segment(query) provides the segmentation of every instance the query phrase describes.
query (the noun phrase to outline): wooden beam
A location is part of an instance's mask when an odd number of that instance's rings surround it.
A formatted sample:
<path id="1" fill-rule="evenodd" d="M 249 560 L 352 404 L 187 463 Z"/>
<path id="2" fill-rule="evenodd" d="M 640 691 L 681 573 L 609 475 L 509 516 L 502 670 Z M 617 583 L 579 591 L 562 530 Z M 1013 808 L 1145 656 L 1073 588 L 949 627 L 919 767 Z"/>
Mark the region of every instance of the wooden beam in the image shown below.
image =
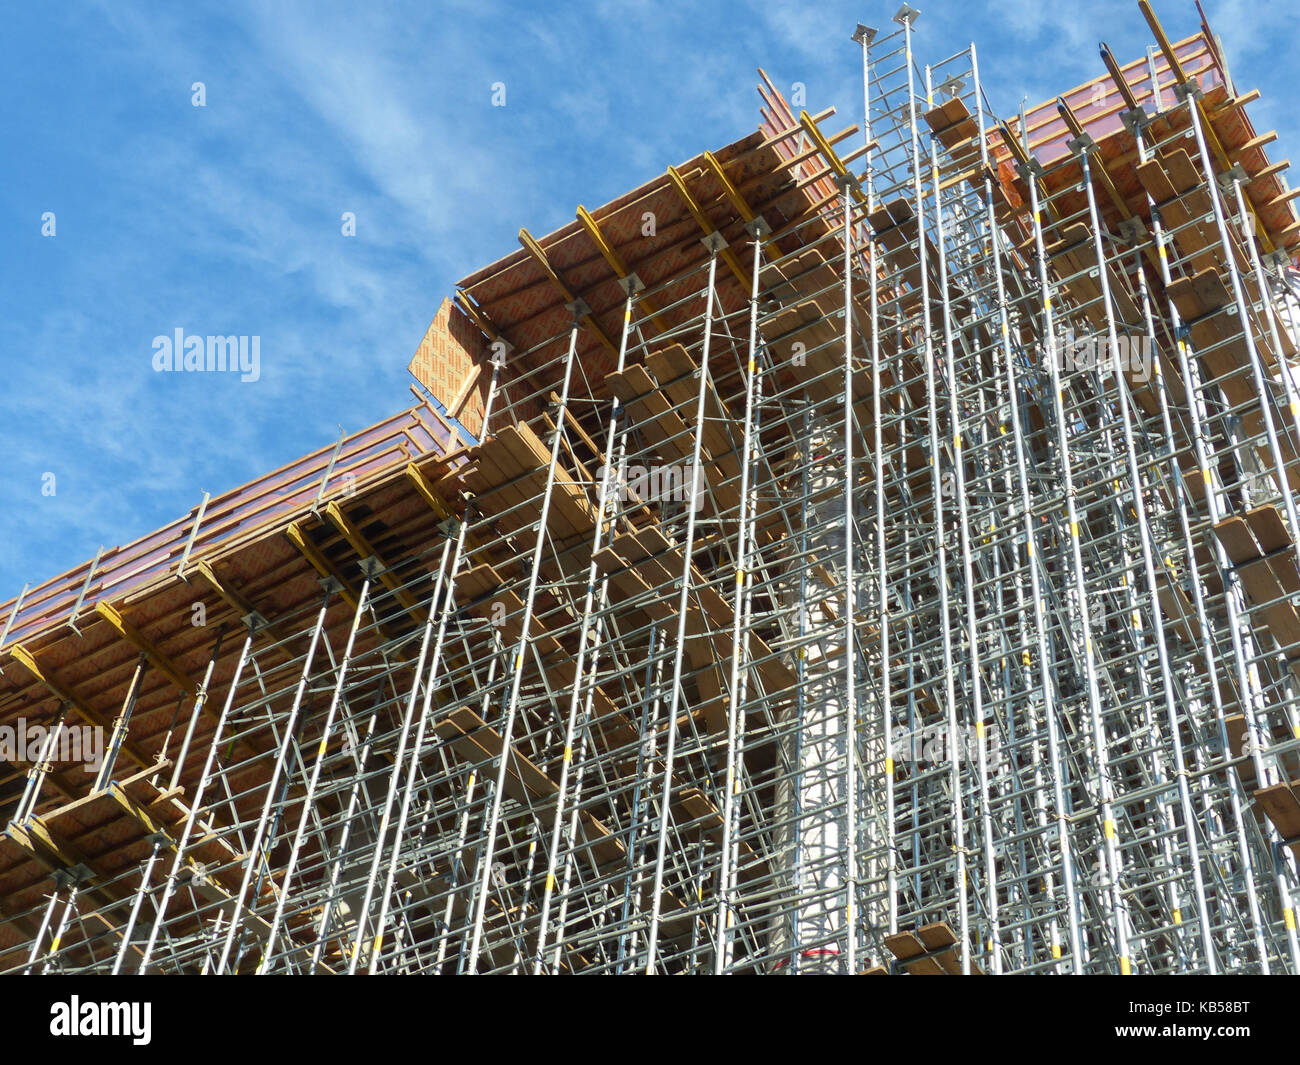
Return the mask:
<path id="1" fill-rule="evenodd" d="M 355 525 L 343 512 L 336 501 L 330 501 L 325 508 L 327 516 L 351 547 L 361 561 L 370 558 L 377 559 L 383 567 L 379 574 L 380 580 L 393 594 L 417 622 L 423 623 L 427 616 L 425 612 L 386 565 L 379 554 Z"/>
<path id="2" fill-rule="evenodd" d="M 699 227 L 707 238 L 717 231 L 690 192 L 684 180 L 674 166 L 668 166 L 667 175 Z M 719 253 L 747 294 L 752 290 L 752 284 L 747 272 L 741 265 L 729 248 L 724 247 Z"/>
<path id="3" fill-rule="evenodd" d="M 564 297 L 566 303 L 571 304 L 577 302 L 577 298 L 569 289 L 550 262 L 544 250 L 525 228 L 521 228 L 518 235 L 519 242 L 539 266 Z M 603 332 L 588 313 L 580 314 L 580 319 L 612 354 L 617 355 L 618 349 Z"/>
<path id="4" fill-rule="evenodd" d="M 111 625 L 120 635 L 145 655 L 153 666 L 162 672 L 184 693 L 192 697 L 197 694 L 197 685 L 163 652 L 107 601 L 101 601 L 95 605 L 95 611 Z"/>
<path id="5" fill-rule="evenodd" d="M 744 197 L 728 177 L 723 166 L 711 151 L 705 151 L 704 156 L 707 165 L 723 189 L 724 193 L 747 224 L 752 222 L 758 217 L 748 204 Z M 775 240 L 770 235 L 770 226 L 769 235 L 763 243 L 775 257 L 780 258 L 781 251 Z"/>
<path id="6" fill-rule="evenodd" d="M 442 521 L 454 516 L 444 502 L 434 491 L 423 474 L 415 463 L 408 463 L 405 469 L 405 476 L 425 502 Z"/>
<path id="7" fill-rule="evenodd" d="M 263 622 L 258 631 L 267 633 L 273 638 L 285 656 L 291 660 L 294 654 L 283 645 L 294 637 L 285 631 L 283 626 L 266 618 L 251 601 L 221 579 L 209 563 L 205 560 L 198 563 L 196 568 L 221 599 L 241 618 L 254 614 L 262 618 Z"/>
<path id="8" fill-rule="evenodd" d="M 161 835 L 166 837 L 168 848 L 174 849 L 175 845 L 170 832 L 161 824 L 154 819 L 144 807 L 130 796 L 126 792 L 118 782 L 112 782 L 108 789 L 111 796 L 123 809 L 130 816 L 150 835 Z"/>
<path id="9" fill-rule="evenodd" d="M 577 217 L 601 254 L 620 280 L 627 278 L 631 273 L 621 258 L 606 239 L 594 217 L 580 204 L 577 208 Z M 636 301 L 646 315 L 649 322 L 661 333 L 666 332 L 667 328 L 656 316 L 658 311 L 657 307 L 649 297 L 638 297 Z"/>
<path id="10" fill-rule="evenodd" d="M 1092 173 L 1097 174 L 1112 204 L 1124 219 L 1134 217 L 1125 201 L 1119 194 L 1104 163 L 1104 159 L 1098 147 L 1094 148 L 1095 156 L 1095 164 L 1089 168 Z M 1075 115 L 1072 109 L 1063 97 L 1058 97 L 1057 102 L 1058 111 L 1072 135 L 1076 138 L 1084 136 L 1086 131 Z M 1154 253 L 1148 251 L 1148 258 L 1156 266 Z"/>
<path id="11" fill-rule="evenodd" d="M 1100 46 L 1101 56 L 1111 78 L 1129 110 L 1134 111 L 1139 110 L 1139 104 L 1112 53 L 1107 44 L 1103 42 Z"/>
<path id="12" fill-rule="evenodd" d="M 484 312 L 472 303 L 464 291 L 456 291 L 454 299 L 461 309 L 488 339 L 499 337 L 500 333 Z"/>
<path id="13" fill-rule="evenodd" d="M 842 178 L 851 177 L 845 163 L 827 140 L 809 114 L 805 111 L 800 112 L 800 123 L 828 164 Z M 858 183 L 854 181 L 850 186 L 854 198 L 864 209 L 868 206 L 867 200 Z"/>
<path id="14" fill-rule="evenodd" d="M 14 645 L 9 650 L 9 654 L 22 665 L 57 699 L 72 706 L 80 716 L 91 724 L 104 730 L 106 735 L 112 732 L 112 723 L 89 706 L 60 682 L 52 672 L 46 672 L 34 656 L 21 645 Z M 152 767 L 153 763 L 138 746 L 128 739 L 123 741 L 121 748 L 132 761 L 142 768 Z"/>
<path id="15" fill-rule="evenodd" d="M 1187 77 L 1175 52 L 1148 0 L 1139 0 L 1138 6 L 1149 26 L 1166 61 L 1179 83 L 1187 82 Z"/>
<path id="16" fill-rule="evenodd" d="M 1258 100 L 1261 96 L 1259 89 L 1254 89 L 1225 101 L 1214 109 L 1214 114 L 1217 115 L 1241 108 Z"/>
<path id="17" fill-rule="evenodd" d="M 458 418 L 460 412 L 481 374 L 482 366 L 476 362 L 471 369 L 446 408 L 447 415 L 452 418 Z"/>
<path id="18" fill-rule="evenodd" d="M 286 538 L 306 559 L 321 577 L 333 578 L 340 586 L 340 593 L 346 602 L 355 610 L 358 603 L 358 595 L 341 573 L 309 540 L 296 522 L 290 522 L 285 531 Z"/>

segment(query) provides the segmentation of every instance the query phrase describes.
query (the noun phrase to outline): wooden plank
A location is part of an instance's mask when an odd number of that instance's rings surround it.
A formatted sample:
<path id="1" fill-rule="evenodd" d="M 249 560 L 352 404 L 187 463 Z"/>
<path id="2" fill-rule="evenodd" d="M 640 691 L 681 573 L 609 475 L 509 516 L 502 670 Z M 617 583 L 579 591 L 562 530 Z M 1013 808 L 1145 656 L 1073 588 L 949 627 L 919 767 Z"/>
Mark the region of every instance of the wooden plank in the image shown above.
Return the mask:
<path id="1" fill-rule="evenodd" d="M 1292 546 L 1293 542 L 1275 506 L 1270 505 L 1247 510 L 1246 519 L 1254 536 L 1265 554 Z"/>
<path id="2" fill-rule="evenodd" d="M 1259 557 L 1261 553 L 1245 520 L 1240 517 L 1234 516 L 1215 524 L 1214 531 L 1224 548 L 1230 560 L 1237 564 L 1247 562 Z"/>
<path id="3" fill-rule="evenodd" d="M 1177 634 L 1190 642 L 1199 641 L 1201 634 L 1201 627 L 1193 605 L 1171 571 L 1164 564 L 1157 574 L 1157 596 L 1164 614 Z"/>
<path id="4" fill-rule="evenodd" d="M 1247 510 L 1246 519 L 1264 554 L 1269 557 L 1269 564 L 1287 594 L 1300 594 L 1300 571 L 1298 571 L 1293 542 L 1276 507 L 1271 505 Z"/>
<path id="5" fill-rule="evenodd" d="M 1282 839 L 1296 841 L 1291 844 L 1293 852 L 1300 856 L 1300 800 L 1287 783 L 1278 783 L 1254 792 L 1255 800 L 1274 825 Z"/>
<path id="6" fill-rule="evenodd" d="M 1258 135 L 1236 148 L 1227 150 L 1229 158 L 1235 160 L 1252 151 L 1260 149 L 1274 142 L 1279 138 L 1276 129 Z"/>
<path id="7" fill-rule="evenodd" d="M 928 953 L 927 947 L 911 932 L 907 931 L 886 936 L 885 945 L 903 964 L 908 973 L 916 975 L 945 975 L 947 971 L 933 958 L 926 958 L 913 962 L 907 960 Z"/>
<path id="8" fill-rule="evenodd" d="M 921 927 L 917 934 L 927 951 L 933 952 L 948 946 L 956 948 L 940 955 L 936 958 L 947 974 L 962 975 L 962 958 L 957 939 L 951 928 L 943 921 Z M 983 971 L 972 958 L 970 965 L 970 975 L 982 975 Z"/>
<path id="9" fill-rule="evenodd" d="M 958 97 L 952 97 L 939 106 L 932 108 L 924 114 L 924 119 L 941 142 L 950 150 L 967 141 L 978 133 L 978 128 L 964 102 Z"/>
<path id="10" fill-rule="evenodd" d="M 629 567 L 613 548 L 605 547 L 593 556 L 601 573 L 606 576 L 625 601 L 635 600 L 639 608 L 656 620 L 663 621 L 675 615 L 675 610 L 662 595 L 649 595 L 651 588 L 641 575 Z"/>
<path id="11" fill-rule="evenodd" d="M 470 708 L 462 706 L 453 711 L 435 725 L 435 733 L 450 742 L 454 750 L 469 764 L 489 764 L 500 758 L 504 747 L 502 736 L 487 724 Z M 531 807 L 535 806 L 533 798 L 552 804 L 558 793 L 559 787 L 544 771 L 512 744 L 507 766 L 505 791 L 513 798 Z M 602 865 L 621 861 L 626 853 L 623 843 L 598 819 L 583 810 L 579 818 L 584 834 Z"/>
<path id="12" fill-rule="evenodd" d="M 1238 565 L 1237 570 L 1249 598 L 1258 608 L 1258 613 L 1269 629 L 1280 648 L 1285 649 L 1300 643 L 1300 621 L 1272 570 L 1262 558 L 1253 562 Z"/>

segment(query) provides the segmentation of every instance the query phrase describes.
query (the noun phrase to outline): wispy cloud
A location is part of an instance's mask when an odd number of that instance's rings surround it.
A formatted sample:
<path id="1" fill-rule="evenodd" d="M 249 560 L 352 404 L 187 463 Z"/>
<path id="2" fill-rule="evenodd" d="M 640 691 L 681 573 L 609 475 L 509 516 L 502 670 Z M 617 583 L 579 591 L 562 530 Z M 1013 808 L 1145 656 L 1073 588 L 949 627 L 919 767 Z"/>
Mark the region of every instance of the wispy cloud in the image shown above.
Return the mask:
<path id="1" fill-rule="evenodd" d="M 0 50 L 0 90 L 14 105 L 0 113 L 0 133 L 11 146 L 0 187 L 0 349 L 7 375 L 0 401 L 0 598 L 87 559 L 101 543 L 124 543 L 186 512 L 204 491 L 224 491 L 385 415 L 407 402 L 404 368 L 436 306 L 457 278 L 514 249 L 521 224 L 541 234 L 570 221 L 578 201 L 594 207 L 701 151 L 745 135 L 757 122 L 754 67 L 764 65 L 784 92 L 803 82 L 811 111 L 834 103 L 845 123 L 858 120 L 861 103 L 858 49 L 848 38 L 858 20 L 892 31 L 896 3 L 867 10 L 846 0 L 792 0 L 717 5 L 611 0 L 543 7 L 462 0 L 432 6 L 415 0 L 167 4 L 85 0 L 66 7 L 39 4 L 10 12 Z M 1149 35 L 1130 0 L 1107 0 L 1070 10 L 1032 0 L 927 0 L 916 31 L 918 63 L 947 55 L 976 39 L 987 94 L 1004 114 L 1101 73 L 1094 44 L 1105 36 L 1120 56 L 1141 55 Z M 1241 85 L 1265 90 L 1256 120 L 1295 140 L 1280 55 L 1300 34 L 1300 14 L 1285 6 L 1218 0 L 1208 5 Z M 264 370 L 257 384 L 151 371 L 151 340 L 179 326 L 194 333 L 260 335 Z M 1171 36 L 1193 33 L 1196 18 L 1170 16 Z M 40 215 L 56 211 L 58 236 L 40 237 Z M 207 107 L 191 107 L 190 86 L 205 83 Z M 507 106 L 492 107 L 492 83 L 505 82 Z M 356 213 L 356 237 L 339 232 L 345 210 Z M 41 475 L 57 474 L 57 494 L 41 495 Z"/>

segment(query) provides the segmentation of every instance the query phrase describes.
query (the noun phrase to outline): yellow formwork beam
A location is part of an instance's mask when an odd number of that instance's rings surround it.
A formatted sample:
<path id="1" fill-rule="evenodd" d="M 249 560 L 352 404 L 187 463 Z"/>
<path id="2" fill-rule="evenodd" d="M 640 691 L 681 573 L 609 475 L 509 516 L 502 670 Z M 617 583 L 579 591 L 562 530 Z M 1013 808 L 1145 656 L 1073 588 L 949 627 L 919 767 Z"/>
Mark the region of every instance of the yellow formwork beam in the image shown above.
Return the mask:
<path id="1" fill-rule="evenodd" d="M 102 601 L 96 604 L 95 611 L 111 625 L 120 635 L 146 656 L 152 665 L 167 676 L 171 682 L 185 694 L 192 697 L 197 693 L 197 684 L 151 641 L 146 638 L 137 628 L 109 603 Z"/>
<path id="2" fill-rule="evenodd" d="M 703 212 L 686 185 L 684 180 L 675 167 L 669 165 L 666 174 L 706 237 L 716 232 L 715 228 Z M 751 282 L 747 272 L 741 265 L 729 248 L 724 247 L 719 254 L 747 293 L 751 290 Z"/>
<path id="3" fill-rule="evenodd" d="M 746 223 L 752 222 L 758 217 L 725 172 L 724 168 L 711 151 L 706 150 L 704 154 L 707 165 L 722 187 L 726 195 Z M 782 254 L 776 240 L 769 235 L 763 242 L 775 258 Z"/>
<path id="4" fill-rule="evenodd" d="M 221 580 L 207 561 L 203 559 L 195 568 L 223 602 L 233 610 L 237 617 L 243 618 L 253 614 L 263 618 L 263 622 L 258 631 L 267 633 L 275 642 L 277 650 L 287 659 L 293 660 L 293 652 L 286 646 L 291 636 L 277 623 L 265 618 L 252 602 Z"/>
<path id="5" fill-rule="evenodd" d="M 310 541 L 296 522 L 292 522 L 286 527 L 285 534 L 292 545 L 298 550 L 321 577 L 330 578 L 336 581 L 341 589 L 340 593 L 346 602 L 355 610 L 358 603 L 358 595 L 341 573 Z"/>
<path id="6" fill-rule="evenodd" d="M 405 467 L 405 475 L 426 504 L 433 510 L 441 521 L 455 516 L 443 501 L 434 491 L 416 464 L 412 462 Z"/>
<path id="7" fill-rule="evenodd" d="M 545 251 L 525 228 L 520 228 L 518 236 L 519 242 L 538 264 L 558 290 L 563 294 L 566 303 L 576 303 L 578 298 L 567 286 L 552 265 Z M 618 349 L 600 328 L 589 313 L 583 313 L 578 317 L 592 333 L 611 353 L 617 355 Z"/>
<path id="8" fill-rule="evenodd" d="M 812 140 L 820 153 L 836 174 L 842 178 L 853 178 L 844 162 L 827 140 L 805 109 L 800 114 L 800 124 Z M 855 199 L 862 208 L 867 208 L 868 202 L 855 178 L 850 183 L 849 187 Z"/>
<path id="9" fill-rule="evenodd" d="M 413 618 L 422 623 L 426 618 L 425 613 L 398 579 L 388 568 L 382 558 L 357 527 L 343 512 L 336 501 L 330 501 L 325 508 L 327 517 L 357 554 L 359 559 L 376 558 L 384 568 L 379 573 L 380 579 Z"/>
<path id="10" fill-rule="evenodd" d="M 21 645 L 13 645 L 9 650 L 10 656 L 17 661 L 45 687 L 56 699 L 73 707 L 83 719 L 106 732 L 111 732 L 111 722 L 86 704 L 69 689 L 65 688 L 55 677 L 46 673 L 33 654 Z M 154 764 L 135 744 L 126 739 L 120 747 L 140 768 L 148 768 Z"/>
<path id="11" fill-rule="evenodd" d="M 1148 24 L 1167 63 L 1181 85 L 1190 81 L 1148 0 L 1139 0 L 1138 6 Z M 1225 171 L 1231 168 L 1231 163 L 1214 130 L 1202 99 L 1198 95 L 1193 102 L 1199 114 L 1208 149 L 1218 163 Z M 1243 201 L 1251 215 L 1252 227 L 1258 235 L 1266 253 L 1270 253 L 1275 249 L 1272 241 L 1250 202 L 1248 197 L 1243 196 Z M 1213 175 L 1206 175 L 1207 181 L 1213 179 Z"/>
<path id="12" fill-rule="evenodd" d="M 466 315 L 486 337 L 491 338 L 498 336 L 499 332 L 483 312 L 472 303 L 464 291 L 457 291 L 454 296 L 455 301 Z"/>
<path id="13" fill-rule="evenodd" d="M 577 205 L 577 217 L 603 257 L 621 281 L 632 273 L 616 251 L 608 242 L 594 217 L 581 205 Z M 651 299 L 647 297 L 637 297 L 636 301 L 651 324 L 661 333 L 667 332 L 667 328 L 657 317 L 658 309 Z"/>

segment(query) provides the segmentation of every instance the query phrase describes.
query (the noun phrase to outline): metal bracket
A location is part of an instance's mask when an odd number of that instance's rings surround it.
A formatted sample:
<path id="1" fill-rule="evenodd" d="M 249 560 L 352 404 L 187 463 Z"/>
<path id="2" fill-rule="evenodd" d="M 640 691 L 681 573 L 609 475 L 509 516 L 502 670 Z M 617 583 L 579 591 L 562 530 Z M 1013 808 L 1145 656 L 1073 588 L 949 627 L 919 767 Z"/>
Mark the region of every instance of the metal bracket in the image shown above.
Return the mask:
<path id="1" fill-rule="evenodd" d="M 618 283 L 626 295 L 630 296 L 644 290 L 645 286 L 637 274 L 633 272 L 619 279 Z"/>
<path id="2" fill-rule="evenodd" d="M 186 566 L 205 514 L 210 497 L 209 492 L 204 492 L 202 500 L 198 507 L 187 541 L 177 568 L 177 575 L 188 583 L 188 579 L 185 575 Z"/>
<path id="3" fill-rule="evenodd" d="M 945 93 L 951 98 L 959 98 L 965 82 L 954 74 L 950 76 L 937 87 L 937 91 Z"/>
<path id="4" fill-rule="evenodd" d="M 69 881 L 73 884 L 79 885 L 94 879 L 94 872 L 86 865 L 82 863 L 76 863 L 63 871 Z"/>
<path id="5" fill-rule="evenodd" d="M 727 242 L 720 232 L 715 231 L 701 238 L 701 243 L 712 253 L 719 252 L 729 246 Z"/>
<path id="6" fill-rule="evenodd" d="M 1140 104 L 1136 109 L 1127 110 L 1121 113 L 1120 118 L 1124 125 L 1130 132 L 1135 134 L 1139 132 L 1151 123 L 1152 118 Z"/>
<path id="7" fill-rule="evenodd" d="M 921 12 L 904 3 L 897 13 L 893 17 L 893 21 L 905 26 L 909 26 L 914 25 Z"/>
<path id="8" fill-rule="evenodd" d="M 1234 164 L 1231 168 L 1216 176 L 1220 186 L 1226 191 L 1231 191 L 1234 182 L 1246 183 L 1251 179 L 1239 162 Z"/>
<path id="9" fill-rule="evenodd" d="M 851 173 L 834 175 L 834 180 L 837 187 L 842 191 L 849 191 L 855 189 L 860 188 L 860 184 L 857 178 Z"/>
<path id="10" fill-rule="evenodd" d="M 577 298 L 571 302 L 565 304 L 566 311 L 567 309 L 575 321 L 584 316 L 590 316 L 591 312 L 591 308 L 582 298 Z"/>
<path id="11" fill-rule="evenodd" d="M 318 516 L 320 506 L 325 497 L 326 489 L 346 437 L 346 433 L 340 424 L 340 435 L 334 446 L 327 466 L 321 480 L 317 494 L 311 508 L 311 513 Z"/>
<path id="12" fill-rule="evenodd" d="M 1067 146 L 1072 153 L 1081 154 L 1095 150 L 1098 147 L 1096 141 L 1085 130 L 1078 137 L 1074 138 L 1067 142 Z"/>
<path id="13" fill-rule="evenodd" d="M 1027 183 L 1035 179 L 1041 179 L 1045 172 L 1043 167 L 1035 158 L 1030 157 L 1026 163 L 1016 163 L 1016 169 L 1019 176 Z"/>
<path id="14" fill-rule="evenodd" d="M 1119 236 L 1125 241 L 1134 245 L 1141 243 L 1147 232 L 1146 226 L 1140 217 L 1135 216 L 1121 220 L 1118 228 Z"/>
<path id="15" fill-rule="evenodd" d="M 22 608 L 25 597 L 30 586 L 29 584 L 25 584 L 14 602 L 14 606 L 8 618 L 2 631 L 0 631 L 0 646 L 4 645 L 15 621 Z"/>
<path id="16" fill-rule="evenodd" d="M 861 44 L 869 46 L 876 36 L 878 31 L 874 28 L 858 23 L 851 39 Z"/>
<path id="17" fill-rule="evenodd" d="M 1175 95 L 1179 100 L 1184 100 L 1190 97 L 1197 99 L 1201 98 L 1204 94 L 1203 90 L 1195 80 L 1191 80 L 1177 84 L 1173 87 Z"/>
<path id="18" fill-rule="evenodd" d="M 749 234 L 757 239 L 764 239 L 772 233 L 772 229 L 762 216 L 757 216 L 745 224 L 745 229 Z"/>
<path id="19" fill-rule="evenodd" d="M 249 629 L 251 633 L 267 627 L 269 623 L 267 618 L 257 610 L 241 616 L 241 622 Z"/>
<path id="20" fill-rule="evenodd" d="M 380 574 L 384 569 L 384 565 L 374 555 L 360 560 L 359 566 L 364 576 L 372 580 Z"/>

